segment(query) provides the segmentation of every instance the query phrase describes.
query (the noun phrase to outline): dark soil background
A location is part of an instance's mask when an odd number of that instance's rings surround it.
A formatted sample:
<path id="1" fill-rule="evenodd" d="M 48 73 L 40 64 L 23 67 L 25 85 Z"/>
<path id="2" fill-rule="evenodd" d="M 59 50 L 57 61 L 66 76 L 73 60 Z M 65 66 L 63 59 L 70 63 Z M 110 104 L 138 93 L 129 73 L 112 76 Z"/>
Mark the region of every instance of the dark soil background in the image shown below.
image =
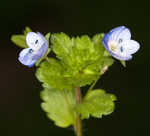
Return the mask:
<path id="1" fill-rule="evenodd" d="M 41 100 L 39 95 L 41 88 L 40 84 L 34 76 L 35 68 L 30 69 L 20 64 L 17 59 L 21 49 L 15 46 L 10 40 L 10 36 L 13 34 L 17 34 L 21 33 L 25 26 L 30 26 L 35 31 L 39 31 L 44 34 L 48 32 L 64 32 L 72 36 L 87 34 L 91 36 L 97 33 L 106 32 L 115 27 L 122 25 L 124 25 L 130 28 L 132 33 L 132 38 L 140 42 L 141 48 L 139 52 L 134 55 L 133 59 L 127 63 L 127 68 L 123 68 L 118 60 L 101 79 L 97 84 L 96 87 L 103 88 L 108 92 L 113 93 L 118 97 L 118 101 L 116 103 L 116 109 L 113 114 L 106 116 L 101 119 L 95 119 L 85 120 L 83 124 L 84 126 L 84 136 L 139 136 L 150 135 L 150 89 L 149 85 L 150 47 L 150 36 L 149 32 L 150 16 L 149 3 L 142 1 L 119 1 L 85 0 L 25 0 L 3 0 L 0 4 L 0 59 L 1 57 L 0 66 L 1 77 L 0 80 L 1 86 L 0 93 L 0 136 L 73 136 L 72 128 L 63 129 L 54 126 L 53 122 L 48 119 L 40 107 Z"/>

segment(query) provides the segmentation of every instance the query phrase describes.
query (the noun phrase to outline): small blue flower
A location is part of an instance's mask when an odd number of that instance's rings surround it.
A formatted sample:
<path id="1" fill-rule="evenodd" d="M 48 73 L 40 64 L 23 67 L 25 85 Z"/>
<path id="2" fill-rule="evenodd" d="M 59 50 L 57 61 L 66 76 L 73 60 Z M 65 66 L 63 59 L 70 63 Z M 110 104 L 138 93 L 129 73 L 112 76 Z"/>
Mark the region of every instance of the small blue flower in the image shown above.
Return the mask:
<path id="1" fill-rule="evenodd" d="M 111 30 L 111 31 L 104 35 L 104 37 L 102 41 L 104 46 L 109 53 L 115 58 L 119 60 L 128 60 L 132 59 L 132 54 L 136 53 L 139 49 L 140 48 L 140 44 L 137 42 L 133 40 L 131 40 L 131 34 L 129 29 L 124 26 L 120 26 L 120 27 L 115 28 Z"/>
<path id="2" fill-rule="evenodd" d="M 26 42 L 29 48 L 24 49 L 20 52 L 19 57 L 20 58 L 18 58 L 21 63 L 29 67 L 31 67 L 42 57 L 43 57 L 46 52 L 48 48 L 48 45 L 46 40 L 44 36 L 38 32 L 37 33 L 33 32 L 29 32 L 26 37 Z"/>

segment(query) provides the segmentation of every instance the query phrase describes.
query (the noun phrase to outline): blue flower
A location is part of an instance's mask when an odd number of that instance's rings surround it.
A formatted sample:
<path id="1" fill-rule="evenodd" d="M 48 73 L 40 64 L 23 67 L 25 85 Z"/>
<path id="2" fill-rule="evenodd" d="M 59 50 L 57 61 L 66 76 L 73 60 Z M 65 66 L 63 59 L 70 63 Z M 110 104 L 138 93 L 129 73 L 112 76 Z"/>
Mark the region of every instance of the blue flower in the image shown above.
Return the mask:
<path id="1" fill-rule="evenodd" d="M 29 67 L 31 67 L 42 57 L 43 57 L 46 52 L 48 48 L 48 44 L 44 36 L 38 32 L 37 33 L 33 32 L 29 32 L 26 37 L 26 42 L 28 46 L 28 48 L 22 50 L 19 55 L 19 58 L 18 58 L 21 63 Z"/>
<path id="2" fill-rule="evenodd" d="M 104 37 L 102 41 L 104 46 L 109 53 L 115 58 L 119 60 L 128 60 L 132 59 L 132 54 L 136 53 L 139 49 L 140 48 L 140 44 L 137 42 L 133 40 L 131 40 L 131 34 L 129 29 L 124 26 L 120 26 L 120 27 L 115 28 L 111 30 L 111 31 L 104 35 Z"/>

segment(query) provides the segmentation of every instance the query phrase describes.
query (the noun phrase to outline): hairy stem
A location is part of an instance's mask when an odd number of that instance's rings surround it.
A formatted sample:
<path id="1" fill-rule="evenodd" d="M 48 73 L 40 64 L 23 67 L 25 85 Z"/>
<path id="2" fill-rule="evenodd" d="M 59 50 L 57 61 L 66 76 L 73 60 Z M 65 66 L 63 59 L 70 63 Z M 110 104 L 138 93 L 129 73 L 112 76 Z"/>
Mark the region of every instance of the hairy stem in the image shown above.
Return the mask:
<path id="1" fill-rule="evenodd" d="M 78 116 L 77 114 L 76 123 L 74 127 L 75 131 L 77 136 L 82 136 L 82 122 L 79 114 Z M 75 94 L 76 102 L 78 105 L 81 101 L 82 97 L 80 87 L 76 87 L 78 88 L 75 88 Z"/>

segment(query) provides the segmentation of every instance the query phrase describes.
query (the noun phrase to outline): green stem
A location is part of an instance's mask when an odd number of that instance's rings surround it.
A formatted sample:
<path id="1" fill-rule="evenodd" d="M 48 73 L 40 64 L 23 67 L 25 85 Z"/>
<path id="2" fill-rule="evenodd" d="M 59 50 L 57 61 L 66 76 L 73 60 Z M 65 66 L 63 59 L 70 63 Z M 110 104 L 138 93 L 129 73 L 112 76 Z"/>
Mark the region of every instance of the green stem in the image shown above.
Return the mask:
<path id="1" fill-rule="evenodd" d="M 87 93 L 89 93 L 93 88 L 96 84 L 100 77 L 102 75 L 107 71 L 108 67 L 106 66 L 105 65 L 101 71 L 100 70 L 100 75 L 99 76 L 93 83 L 88 90 Z"/>
<path id="2" fill-rule="evenodd" d="M 81 116 L 77 114 L 76 123 L 74 127 L 75 131 L 77 136 L 82 136 L 82 122 L 80 117 Z M 82 97 L 80 87 L 76 87 L 78 88 L 75 88 L 75 92 L 76 104 L 79 104 L 81 101 Z"/>
<path id="3" fill-rule="evenodd" d="M 100 75 L 93 83 L 88 90 L 87 93 L 89 93 L 93 88 L 96 84 L 100 77 Z"/>

